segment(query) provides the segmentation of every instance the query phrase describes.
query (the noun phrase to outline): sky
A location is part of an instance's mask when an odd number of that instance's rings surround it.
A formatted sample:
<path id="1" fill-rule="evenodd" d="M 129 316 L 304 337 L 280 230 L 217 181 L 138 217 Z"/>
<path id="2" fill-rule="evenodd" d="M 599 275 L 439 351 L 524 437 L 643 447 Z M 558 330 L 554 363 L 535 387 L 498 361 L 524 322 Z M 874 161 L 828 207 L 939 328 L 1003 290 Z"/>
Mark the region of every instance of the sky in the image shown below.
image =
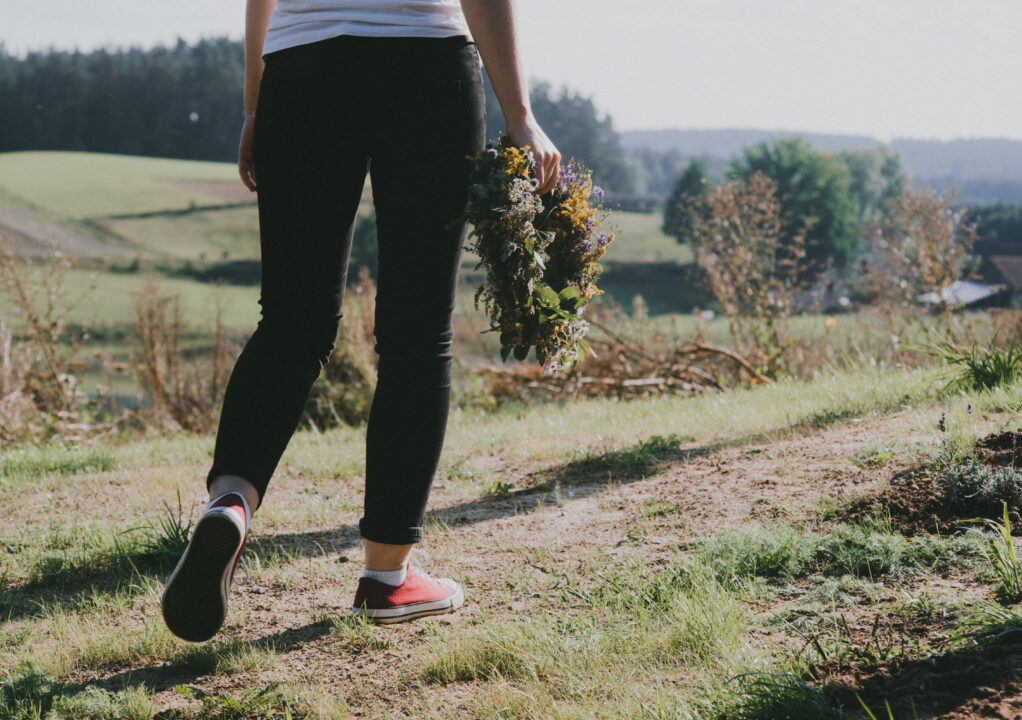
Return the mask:
<path id="1" fill-rule="evenodd" d="M 897 137 L 945 139 L 976 137 L 1022 138 L 1022 50 L 1017 37 L 1022 24 L 1022 0 L 517 0 L 518 36 L 526 75 L 590 95 L 601 113 L 609 114 L 618 130 L 669 128 L 745 128 L 867 135 L 886 140 Z M 149 46 L 216 36 L 242 37 L 244 0 L 3 0 L 0 4 L 0 39 L 8 53 L 50 48 L 90 50 L 99 47 Z"/>

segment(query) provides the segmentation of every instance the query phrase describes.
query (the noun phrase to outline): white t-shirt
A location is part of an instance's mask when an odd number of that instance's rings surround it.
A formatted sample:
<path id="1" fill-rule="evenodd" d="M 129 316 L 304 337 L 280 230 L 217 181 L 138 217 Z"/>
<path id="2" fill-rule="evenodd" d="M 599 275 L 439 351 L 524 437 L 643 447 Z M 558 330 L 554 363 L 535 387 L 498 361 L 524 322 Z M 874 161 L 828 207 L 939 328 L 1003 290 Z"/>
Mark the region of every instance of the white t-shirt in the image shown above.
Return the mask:
<path id="1" fill-rule="evenodd" d="M 293 0 L 279 0 L 269 24 L 263 50 L 265 54 L 342 35 L 385 37 L 446 37 L 460 35 L 471 37 L 459 0 Z"/>

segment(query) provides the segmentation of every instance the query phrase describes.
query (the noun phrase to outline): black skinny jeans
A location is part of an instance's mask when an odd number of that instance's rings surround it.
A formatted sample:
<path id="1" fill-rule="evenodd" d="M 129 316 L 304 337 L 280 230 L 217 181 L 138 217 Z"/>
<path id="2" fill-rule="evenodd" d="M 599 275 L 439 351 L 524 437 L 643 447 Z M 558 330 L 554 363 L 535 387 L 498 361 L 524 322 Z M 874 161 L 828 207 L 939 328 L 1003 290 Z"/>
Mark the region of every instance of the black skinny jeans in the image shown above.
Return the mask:
<path id="1" fill-rule="evenodd" d="M 354 220 L 367 169 L 371 176 L 377 219 L 379 262 L 375 325 L 376 350 L 379 355 L 378 383 L 368 421 L 365 508 L 359 527 L 363 538 L 392 545 L 420 541 L 425 507 L 441 451 L 447 421 L 451 382 L 452 313 L 465 233 L 464 212 L 472 157 L 484 143 L 484 110 L 479 59 L 475 46 L 464 38 L 376 38 L 343 36 L 266 55 L 256 118 L 254 156 L 257 177 L 262 259 L 261 320 L 238 360 L 226 391 L 209 482 L 218 475 L 239 475 L 253 484 L 261 497 L 299 420 L 311 387 L 332 352 L 338 330 Z"/>

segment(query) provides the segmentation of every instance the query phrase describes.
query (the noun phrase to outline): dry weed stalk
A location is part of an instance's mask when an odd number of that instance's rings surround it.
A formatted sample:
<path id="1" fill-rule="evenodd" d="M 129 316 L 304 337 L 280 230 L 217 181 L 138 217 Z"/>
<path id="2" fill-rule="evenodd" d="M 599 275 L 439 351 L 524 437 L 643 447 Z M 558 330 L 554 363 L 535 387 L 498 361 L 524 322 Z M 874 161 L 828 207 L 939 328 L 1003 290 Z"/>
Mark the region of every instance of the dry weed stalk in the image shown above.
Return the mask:
<path id="1" fill-rule="evenodd" d="M 138 346 L 135 364 L 138 383 L 153 404 L 149 412 L 157 425 L 204 433 L 215 426 L 224 388 L 237 352 L 228 341 L 223 322 L 224 307 L 223 294 L 217 288 L 213 290 L 212 313 L 207 321 L 210 344 L 208 359 L 203 361 L 196 350 L 192 350 L 189 359 L 181 346 L 185 329 L 180 295 L 164 295 L 150 276 L 143 291 L 137 298 L 135 327 Z"/>
<path id="2" fill-rule="evenodd" d="M 76 372 L 82 364 L 74 360 L 85 334 L 67 335 L 67 317 L 95 288 L 95 279 L 78 294 L 71 294 L 66 278 L 72 264 L 61 251 L 54 252 L 52 258 L 28 260 L 17 257 L 0 242 L 0 286 L 12 300 L 21 325 L 21 335 L 17 338 L 7 325 L 5 318 L 0 318 L 0 420 L 0 437 L 9 442 L 50 437 L 54 435 L 77 436 L 90 427 L 84 422 L 84 399 L 79 389 Z"/>
<path id="3" fill-rule="evenodd" d="M 356 424 L 367 421 L 376 385 L 377 363 L 374 332 L 376 288 L 368 268 L 364 266 L 359 271 L 357 284 L 346 292 L 344 300 L 344 315 L 339 329 L 334 352 L 313 388 L 305 409 L 305 419 L 314 426 L 320 428 L 341 424 Z"/>
<path id="4" fill-rule="evenodd" d="M 790 246 L 782 246 L 782 218 L 775 183 L 762 173 L 756 173 L 746 181 L 733 180 L 711 187 L 694 201 L 697 205 L 691 213 L 697 261 L 705 271 L 713 294 L 727 319 L 735 345 L 740 353 L 747 347 L 762 356 L 758 364 L 769 367 L 787 346 L 779 322 L 790 315 L 800 262 L 805 256 L 803 231 Z"/>

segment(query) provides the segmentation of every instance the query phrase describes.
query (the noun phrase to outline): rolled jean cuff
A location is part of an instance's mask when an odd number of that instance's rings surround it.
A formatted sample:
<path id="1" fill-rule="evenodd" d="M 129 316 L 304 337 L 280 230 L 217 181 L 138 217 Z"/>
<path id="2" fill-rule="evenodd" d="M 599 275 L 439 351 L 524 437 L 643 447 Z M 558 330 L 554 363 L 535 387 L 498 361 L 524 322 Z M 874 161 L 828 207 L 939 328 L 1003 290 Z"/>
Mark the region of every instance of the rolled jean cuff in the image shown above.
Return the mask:
<path id="1" fill-rule="evenodd" d="M 399 545 L 414 544 L 420 542 L 423 536 L 423 527 L 397 527 L 369 522 L 363 516 L 358 523 L 362 539 L 384 544 Z"/>

